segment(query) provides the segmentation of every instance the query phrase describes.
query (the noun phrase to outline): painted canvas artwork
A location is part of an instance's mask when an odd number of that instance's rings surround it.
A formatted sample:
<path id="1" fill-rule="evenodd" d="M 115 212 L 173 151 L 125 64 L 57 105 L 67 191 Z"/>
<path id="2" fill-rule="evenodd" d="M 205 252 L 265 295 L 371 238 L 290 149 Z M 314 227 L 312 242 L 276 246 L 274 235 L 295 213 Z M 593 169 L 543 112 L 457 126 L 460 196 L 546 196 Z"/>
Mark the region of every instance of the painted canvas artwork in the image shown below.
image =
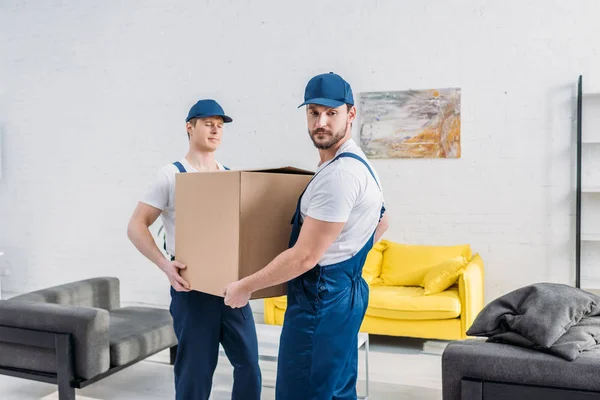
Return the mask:
<path id="1" fill-rule="evenodd" d="M 460 133 L 461 129 L 460 112 L 460 98 L 461 92 L 459 88 L 361 93 L 359 114 L 360 122 L 360 143 L 363 150 L 369 158 L 460 158 L 461 152 Z"/>

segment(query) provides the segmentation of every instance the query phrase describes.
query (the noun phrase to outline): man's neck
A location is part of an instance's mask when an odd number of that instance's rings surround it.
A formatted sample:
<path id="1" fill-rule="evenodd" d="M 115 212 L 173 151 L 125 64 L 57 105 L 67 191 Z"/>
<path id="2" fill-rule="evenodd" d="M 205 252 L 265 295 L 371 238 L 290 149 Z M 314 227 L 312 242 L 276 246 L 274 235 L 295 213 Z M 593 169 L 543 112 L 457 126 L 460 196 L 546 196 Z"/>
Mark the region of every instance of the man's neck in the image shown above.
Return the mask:
<path id="1" fill-rule="evenodd" d="M 195 170 L 200 171 L 215 171 L 219 169 L 216 161 L 214 156 L 214 152 L 210 152 L 196 151 L 190 149 L 185 157 L 185 158 Z"/>
<path id="2" fill-rule="evenodd" d="M 351 139 L 351 135 L 347 133 L 345 137 L 329 149 L 319 149 L 320 160 L 319 165 L 320 166 L 326 162 L 334 158 L 339 149 L 349 140 Z"/>

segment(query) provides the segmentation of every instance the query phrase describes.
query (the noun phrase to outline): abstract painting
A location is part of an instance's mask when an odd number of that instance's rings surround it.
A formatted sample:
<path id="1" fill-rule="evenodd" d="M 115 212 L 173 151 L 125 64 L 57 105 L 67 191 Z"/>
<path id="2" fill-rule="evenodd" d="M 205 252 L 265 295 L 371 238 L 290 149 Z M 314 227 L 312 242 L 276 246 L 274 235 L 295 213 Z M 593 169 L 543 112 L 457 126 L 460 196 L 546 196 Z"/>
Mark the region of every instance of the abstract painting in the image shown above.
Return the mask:
<path id="1" fill-rule="evenodd" d="M 372 158 L 460 158 L 461 154 L 460 132 L 461 124 L 460 118 L 461 90 L 457 88 L 441 89 L 360 93 L 359 113 L 360 123 L 360 144 L 367 157 Z"/>

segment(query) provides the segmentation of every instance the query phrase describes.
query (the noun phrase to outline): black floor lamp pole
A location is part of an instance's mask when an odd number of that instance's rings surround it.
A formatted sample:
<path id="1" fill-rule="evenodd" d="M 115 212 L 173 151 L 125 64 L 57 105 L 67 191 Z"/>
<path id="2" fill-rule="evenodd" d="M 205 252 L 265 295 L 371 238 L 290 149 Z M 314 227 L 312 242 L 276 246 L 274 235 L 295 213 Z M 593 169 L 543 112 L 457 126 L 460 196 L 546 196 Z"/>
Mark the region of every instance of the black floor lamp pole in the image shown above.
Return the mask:
<path id="1" fill-rule="evenodd" d="M 575 284 L 577 288 L 581 288 L 581 190 L 581 186 L 582 142 L 582 77 L 580 74 L 578 85 L 577 112 L 577 153 L 576 198 L 576 276 L 576 280 Z"/>

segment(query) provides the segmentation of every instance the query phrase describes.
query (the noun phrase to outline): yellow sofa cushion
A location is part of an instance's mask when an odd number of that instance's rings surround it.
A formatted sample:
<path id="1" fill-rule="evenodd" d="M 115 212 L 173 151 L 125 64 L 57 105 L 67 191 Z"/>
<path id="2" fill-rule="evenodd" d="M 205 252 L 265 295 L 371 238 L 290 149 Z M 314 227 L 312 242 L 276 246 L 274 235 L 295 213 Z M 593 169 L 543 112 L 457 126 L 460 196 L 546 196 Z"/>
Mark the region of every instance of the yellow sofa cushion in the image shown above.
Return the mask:
<path id="1" fill-rule="evenodd" d="M 461 303 L 458 292 L 458 288 L 454 286 L 443 292 L 431 295 L 424 295 L 424 289 L 420 287 L 412 287 L 376 286 L 370 288 L 369 305 L 365 314 L 372 316 L 391 319 L 414 320 L 447 319 L 456 318 L 460 316 L 461 310 Z"/>
<path id="2" fill-rule="evenodd" d="M 425 295 L 430 295 L 441 292 L 445 290 L 457 282 L 458 278 L 468 263 L 464 257 L 455 257 L 444 261 L 441 263 L 429 269 L 424 278 L 422 285 Z"/>
<path id="3" fill-rule="evenodd" d="M 366 259 L 363 269 L 362 276 L 368 284 L 376 284 L 380 280 L 379 277 L 381 273 L 382 264 L 383 260 L 383 252 L 387 246 L 385 242 L 379 241 L 373 245 L 373 248 L 369 252 Z"/>
<path id="4" fill-rule="evenodd" d="M 446 260 L 457 257 L 464 257 L 466 261 L 471 259 L 471 249 L 469 244 L 452 246 L 416 245 L 402 244 L 385 241 L 386 248 L 383 252 L 383 259 L 380 277 L 384 285 L 395 286 L 420 286 L 423 282 L 425 276 L 431 267 L 437 265 Z"/>
<path id="5" fill-rule="evenodd" d="M 370 288 L 369 303 L 366 314 L 371 316 L 390 319 L 418 320 L 450 319 L 459 317 L 461 313 L 461 304 L 456 284 L 443 292 L 431 295 L 424 295 L 424 289 L 420 287 L 409 287 L 375 286 Z M 274 306 L 278 309 L 285 310 L 287 306 L 287 296 L 281 296 L 272 299 Z"/>

